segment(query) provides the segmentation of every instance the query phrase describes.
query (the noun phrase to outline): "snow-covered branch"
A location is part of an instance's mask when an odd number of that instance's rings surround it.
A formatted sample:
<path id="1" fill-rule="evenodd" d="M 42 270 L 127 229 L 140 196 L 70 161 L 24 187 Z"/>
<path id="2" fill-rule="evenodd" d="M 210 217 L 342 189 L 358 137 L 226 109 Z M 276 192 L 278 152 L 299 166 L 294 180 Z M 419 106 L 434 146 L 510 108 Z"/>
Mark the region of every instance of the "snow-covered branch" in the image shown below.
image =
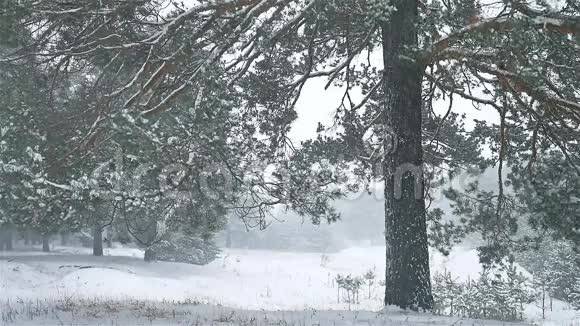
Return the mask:
<path id="1" fill-rule="evenodd" d="M 482 20 L 464 27 L 439 39 L 427 48 L 423 57 L 423 61 L 428 64 L 444 59 L 448 56 L 459 58 L 463 53 L 456 48 L 451 50 L 452 47 L 463 39 L 469 34 L 485 32 L 504 32 L 513 30 L 517 23 L 524 22 L 543 30 L 565 34 L 580 34 L 580 16 L 568 16 L 555 13 L 546 13 L 535 10 L 523 4 L 514 4 L 514 10 L 523 15 L 517 15 L 513 13 L 501 15 L 490 19 Z"/>

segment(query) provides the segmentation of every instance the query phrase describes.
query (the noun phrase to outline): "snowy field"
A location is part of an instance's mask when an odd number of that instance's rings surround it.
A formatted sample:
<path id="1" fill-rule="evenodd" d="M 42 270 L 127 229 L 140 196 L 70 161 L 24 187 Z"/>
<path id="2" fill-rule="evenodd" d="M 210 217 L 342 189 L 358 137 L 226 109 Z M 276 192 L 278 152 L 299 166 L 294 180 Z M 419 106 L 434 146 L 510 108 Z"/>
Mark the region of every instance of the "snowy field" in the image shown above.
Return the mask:
<path id="1" fill-rule="evenodd" d="M 425 324 L 448 325 L 501 325 L 505 324 L 417 314 L 410 315 L 400 312 L 374 313 L 382 308 L 383 287 L 378 284 L 384 267 L 384 249 L 380 247 L 354 248 L 331 254 L 315 253 L 297 253 L 250 250 L 226 250 L 221 258 L 205 266 L 159 262 L 147 263 L 142 260 L 143 254 L 139 249 L 121 248 L 106 249 L 106 257 L 92 257 L 88 248 L 58 248 L 50 254 L 28 251 L 0 253 L 0 286 L 1 310 L 4 324 L 72 324 L 95 323 L 124 325 L 128 319 L 131 324 L 185 324 L 280 325 L 406 325 Z M 476 278 L 480 269 L 475 251 L 458 248 L 449 259 L 432 253 L 431 269 L 441 271 L 445 269 L 462 278 Z M 361 275 L 369 269 L 375 269 L 379 279 L 370 290 L 363 285 L 360 296 L 361 302 L 350 307 L 341 299 L 338 303 L 337 290 L 333 280 L 337 274 Z M 554 310 L 545 321 L 541 320 L 541 310 L 533 305 L 528 306 L 526 324 L 580 326 L 580 314 L 567 309 L 565 304 L 557 302 Z"/>

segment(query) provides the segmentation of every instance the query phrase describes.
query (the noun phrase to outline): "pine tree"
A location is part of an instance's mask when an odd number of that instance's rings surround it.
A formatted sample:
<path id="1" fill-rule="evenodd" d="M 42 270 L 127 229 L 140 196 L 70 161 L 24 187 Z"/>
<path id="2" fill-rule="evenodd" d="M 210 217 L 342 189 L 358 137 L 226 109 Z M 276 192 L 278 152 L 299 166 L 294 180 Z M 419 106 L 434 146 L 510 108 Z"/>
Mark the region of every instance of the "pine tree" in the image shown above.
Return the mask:
<path id="1" fill-rule="evenodd" d="M 346 297 L 345 299 L 348 304 L 348 309 L 351 310 L 351 304 L 360 304 L 359 297 L 359 293 L 360 287 L 364 284 L 363 277 L 353 276 L 350 274 L 344 277 L 337 273 L 336 280 L 338 290 L 338 294 L 339 298 L 338 300 L 340 303 L 340 289 L 344 289 L 346 292 Z"/>
<path id="2" fill-rule="evenodd" d="M 368 299 L 372 298 L 371 297 L 371 289 L 374 283 L 375 277 L 376 279 L 376 275 L 373 268 L 372 270 L 368 270 L 363 276 L 363 277 L 366 281 L 368 286 Z"/>
<path id="3" fill-rule="evenodd" d="M 463 308 L 460 297 L 462 292 L 465 291 L 456 278 L 455 280 L 449 271 L 445 271 L 442 273 L 436 273 L 433 277 L 433 292 L 435 305 L 435 309 L 438 313 L 453 316 L 458 314 L 458 306 Z"/>
<path id="4" fill-rule="evenodd" d="M 532 221 L 541 228 L 548 228 L 568 239 L 577 239 L 577 219 L 578 130 L 570 127 L 578 123 L 578 44 L 579 8 L 570 0 L 558 7 L 542 2 L 508 0 L 479 9 L 476 1 L 433 1 L 426 3 L 414 0 L 256 1 L 202 2 L 186 9 L 178 5 L 172 13 L 163 16 L 156 1 L 108 1 L 104 13 L 102 0 L 83 0 L 73 3 L 41 2 L 32 6 L 24 0 L 13 7 L 23 27 L 43 23 L 57 32 L 35 36 L 40 39 L 6 56 L 8 61 L 30 53 L 55 53 L 55 60 L 78 60 L 91 65 L 105 61 L 103 76 L 122 76 L 110 79 L 120 100 L 116 109 L 94 119 L 100 124 L 112 121 L 128 111 L 140 123 L 171 110 L 179 98 L 199 93 L 211 79 L 228 86 L 228 96 L 241 99 L 237 116 L 243 120 L 259 119 L 254 130 L 268 140 L 255 153 L 274 167 L 280 177 L 271 184 L 256 177 L 246 189 L 252 204 L 240 213 L 262 219 L 270 206 L 280 203 L 318 221 L 338 218 L 328 202 L 342 195 L 339 186 L 352 191 L 376 178 L 385 183 L 386 279 L 385 304 L 415 309 L 430 309 L 433 303 L 429 279 L 426 201 L 432 195 L 423 190 L 439 185 L 445 173 L 454 176 L 467 167 L 483 168 L 492 162 L 498 169 L 498 191 L 482 191 L 475 183 L 462 191 L 451 189 L 447 195 L 456 202 L 456 213 L 465 218 L 460 226 L 441 225 L 438 229 L 460 233 L 479 232 L 487 242 L 480 251 L 485 261 L 498 262 L 508 254 L 517 225 L 517 218 L 522 210 L 533 213 Z M 297 114 L 293 109 L 308 79 L 327 76 L 329 85 L 344 86 L 345 94 L 335 116 L 336 136 L 323 135 L 295 150 L 286 135 Z M 466 132 L 462 117 L 454 111 L 453 98 L 461 98 L 498 115 L 499 125 L 477 122 L 474 131 Z M 443 116 L 435 113 L 432 102 L 445 98 L 451 107 Z M 504 174 L 508 166 L 513 169 L 510 181 L 519 194 L 509 194 Z M 491 162 L 478 157 L 484 144 L 493 148 Z M 382 47 L 382 64 L 374 65 L 367 59 Z M 357 104 L 350 93 L 357 88 L 365 94 Z M 350 169 L 358 179 L 345 181 L 340 176 Z M 329 163 L 322 173 L 312 166 L 325 160 Z M 91 129 L 86 138 L 93 142 L 101 133 Z M 313 173 L 327 182 L 310 182 Z"/>
<path id="5" fill-rule="evenodd" d="M 522 320 L 525 307 L 534 299 L 530 287 L 530 282 L 512 263 L 498 269 L 487 269 L 481 272 L 478 279 L 474 281 L 469 279 L 464 282 L 459 282 L 448 272 L 436 273 L 433 278 L 433 290 L 435 301 L 435 308 L 436 312 L 444 315 L 483 319 L 491 319 L 509 321 Z"/>
<path id="6" fill-rule="evenodd" d="M 552 241 L 548 240 L 540 243 L 537 249 L 524 252 L 517 257 L 517 261 L 532 274 L 540 292 L 541 305 L 544 310 L 552 307 L 552 298 L 558 299 L 569 302 L 575 301 L 570 296 L 573 291 L 576 277 L 580 271 L 580 266 L 577 261 L 578 257 L 571 242 L 567 241 Z M 546 300 L 550 300 L 549 307 Z M 544 298 L 547 294 L 548 298 Z"/>
<path id="7" fill-rule="evenodd" d="M 578 309 L 580 309 L 580 277 L 576 276 L 574 279 L 574 283 L 569 296 L 571 303 Z"/>
<path id="8" fill-rule="evenodd" d="M 506 276 L 506 294 L 507 292 L 506 305 L 507 310 L 505 314 L 505 320 L 523 320 L 523 314 L 525 306 L 533 301 L 533 295 L 530 290 L 530 280 L 521 273 L 514 264 L 514 260 L 511 260 L 505 270 Z"/>
<path id="9" fill-rule="evenodd" d="M 456 299 L 456 310 L 458 315 L 465 317 L 472 318 L 475 310 L 474 306 L 477 304 L 479 292 L 477 291 L 476 282 L 471 279 L 467 279 L 461 287 L 462 291 L 461 292 Z M 435 294 L 438 293 L 434 291 Z"/>

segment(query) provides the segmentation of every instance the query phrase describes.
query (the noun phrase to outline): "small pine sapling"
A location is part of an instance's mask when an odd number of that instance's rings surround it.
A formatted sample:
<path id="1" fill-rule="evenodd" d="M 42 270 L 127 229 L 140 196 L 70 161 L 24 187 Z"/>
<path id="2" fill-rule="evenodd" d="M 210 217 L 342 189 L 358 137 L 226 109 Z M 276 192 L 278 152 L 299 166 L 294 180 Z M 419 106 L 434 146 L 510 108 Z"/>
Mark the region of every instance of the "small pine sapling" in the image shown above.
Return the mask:
<path id="1" fill-rule="evenodd" d="M 368 299 L 372 298 L 371 297 L 371 289 L 373 284 L 376 277 L 376 275 L 374 271 L 374 269 L 370 270 L 368 270 L 363 276 L 364 280 L 365 279 L 368 286 Z"/>
<path id="2" fill-rule="evenodd" d="M 337 285 L 337 303 L 340 303 L 340 289 L 343 288 L 345 279 L 341 274 L 337 274 L 335 281 Z"/>
<path id="3" fill-rule="evenodd" d="M 340 302 L 340 287 L 346 291 L 346 301 L 349 305 L 349 310 L 351 310 L 351 303 L 359 304 L 359 292 L 360 288 L 364 282 L 362 277 L 354 277 L 350 274 L 344 277 L 338 274 L 336 278 L 336 282 L 338 286 L 338 302 Z"/>

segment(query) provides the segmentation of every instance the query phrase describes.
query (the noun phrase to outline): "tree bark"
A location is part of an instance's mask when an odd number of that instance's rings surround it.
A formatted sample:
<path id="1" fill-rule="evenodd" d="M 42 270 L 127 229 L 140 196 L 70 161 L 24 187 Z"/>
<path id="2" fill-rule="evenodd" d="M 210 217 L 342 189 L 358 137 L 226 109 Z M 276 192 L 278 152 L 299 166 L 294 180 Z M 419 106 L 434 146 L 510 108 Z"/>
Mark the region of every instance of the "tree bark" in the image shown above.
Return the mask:
<path id="1" fill-rule="evenodd" d="M 25 246 L 29 246 L 30 244 L 30 231 L 28 229 L 24 229 L 22 232 L 24 240 L 24 244 Z"/>
<path id="2" fill-rule="evenodd" d="M 42 236 L 39 232 L 35 231 L 31 231 L 33 241 L 32 239 L 33 246 L 34 245 L 38 245 L 42 244 Z"/>
<path id="3" fill-rule="evenodd" d="M 107 232 L 106 240 L 107 246 L 108 248 L 112 248 L 113 236 L 113 230 L 112 225 L 108 225 L 106 234 Z"/>
<path id="4" fill-rule="evenodd" d="M 68 233 L 66 232 L 61 232 L 61 245 L 63 246 L 67 246 L 68 244 Z"/>
<path id="5" fill-rule="evenodd" d="M 421 65 L 409 59 L 409 54 L 405 53 L 405 48 L 413 48 L 417 46 L 417 30 L 415 24 L 418 17 L 417 0 L 396 0 L 397 10 L 393 12 L 388 20 L 382 23 L 385 103 L 384 121 L 389 132 L 396 141 L 387 141 L 385 145 L 385 161 L 384 165 L 385 185 L 385 229 L 386 251 L 386 278 L 385 305 L 394 305 L 404 309 L 429 310 L 433 309 L 433 299 L 431 289 L 425 204 L 423 189 L 423 155 L 421 130 L 422 124 L 422 114 L 421 91 L 423 71 Z"/>
<path id="6" fill-rule="evenodd" d="M 43 234 L 42 237 L 42 251 L 45 252 L 50 252 L 50 235 L 46 234 Z"/>
<path id="7" fill-rule="evenodd" d="M 103 229 L 99 226 L 97 225 L 93 227 L 93 255 L 96 256 L 103 256 Z"/>
<path id="8" fill-rule="evenodd" d="M 4 238 L 5 245 L 5 249 L 8 251 L 12 251 L 14 247 L 13 244 L 13 236 L 14 230 L 11 226 L 7 226 L 5 232 L 5 240 Z"/>
<path id="9" fill-rule="evenodd" d="M 226 241 L 225 246 L 226 248 L 230 248 L 232 247 L 231 230 L 229 225 L 227 225 L 226 228 Z"/>
<path id="10" fill-rule="evenodd" d="M 154 251 L 150 248 L 148 248 L 145 250 L 144 257 L 144 261 L 151 262 L 156 260 L 156 255 Z"/>
<path id="11" fill-rule="evenodd" d="M 545 312 L 546 308 L 545 305 L 546 293 L 545 288 L 542 288 L 542 319 L 545 319 Z"/>
<path id="12" fill-rule="evenodd" d="M 2 251 L 4 250 L 5 236 L 5 228 L 4 226 L 0 226 L 0 251 Z"/>

